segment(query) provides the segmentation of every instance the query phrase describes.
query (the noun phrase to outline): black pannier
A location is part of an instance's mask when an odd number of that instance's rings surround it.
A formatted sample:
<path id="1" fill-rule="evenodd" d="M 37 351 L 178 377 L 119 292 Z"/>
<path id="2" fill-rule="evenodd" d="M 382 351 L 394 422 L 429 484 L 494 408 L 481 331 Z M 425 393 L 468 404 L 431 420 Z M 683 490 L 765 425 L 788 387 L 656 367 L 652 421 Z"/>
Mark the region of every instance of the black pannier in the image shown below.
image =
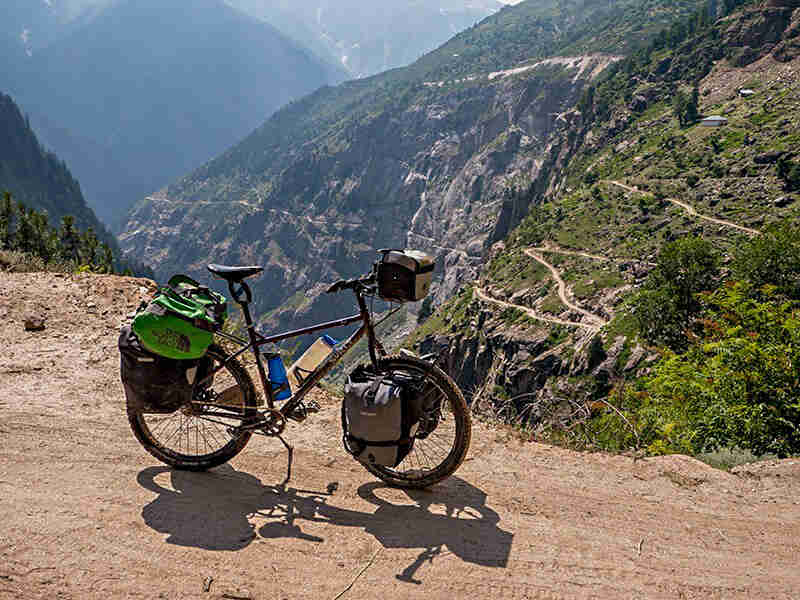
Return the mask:
<path id="1" fill-rule="evenodd" d="M 345 449 L 359 461 L 368 464 L 396 467 L 412 451 L 421 411 L 417 403 L 417 394 L 413 392 L 414 384 L 407 375 L 400 373 L 375 375 L 371 367 L 362 365 L 356 368 L 349 376 L 346 382 L 342 410 L 343 441 Z"/>
<path id="2" fill-rule="evenodd" d="M 377 264 L 377 272 L 378 294 L 382 299 L 393 302 L 405 302 L 422 300 L 429 292 L 435 265 L 433 258 L 421 252 L 412 250 L 379 250 L 383 255 L 381 259 Z"/>
<path id="3" fill-rule="evenodd" d="M 121 377 L 126 396 L 128 407 L 138 412 L 153 413 L 171 413 L 192 400 L 193 387 L 202 359 L 180 360 L 165 358 L 149 352 L 143 348 L 139 340 L 130 327 L 122 327 L 118 343 L 121 359 Z"/>

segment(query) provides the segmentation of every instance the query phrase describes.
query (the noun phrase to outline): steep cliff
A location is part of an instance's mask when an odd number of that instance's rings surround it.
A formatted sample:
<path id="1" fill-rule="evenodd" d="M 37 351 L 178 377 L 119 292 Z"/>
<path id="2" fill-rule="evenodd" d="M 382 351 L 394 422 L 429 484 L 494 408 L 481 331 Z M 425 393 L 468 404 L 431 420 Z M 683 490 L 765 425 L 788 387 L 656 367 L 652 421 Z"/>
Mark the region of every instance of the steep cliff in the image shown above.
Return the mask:
<path id="1" fill-rule="evenodd" d="M 734 249 L 772 223 L 798 223 L 800 200 L 794 183 L 779 164 L 792 165 L 800 139 L 800 102 L 800 53 L 797 46 L 800 9 L 796 2 L 759 2 L 701 28 L 695 33 L 618 64 L 582 99 L 583 121 L 568 161 L 556 166 L 530 199 L 535 208 L 505 240 L 494 246 L 477 280 L 426 322 L 407 343 L 425 352 L 438 351 L 451 372 L 476 401 L 517 412 L 529 409 L 534 399 L 605 398 L 611 387 L 647 370 L 659 356 L 640 334 L 627 301 L 643 282 L 664 243 L 694 235 L 711 242 L 729 264 Z M 699 116 L 725 116 L 723 127 L 705 127 L 699 122 L 679 123 L 680 95 L 689 100 L 696 85 Z"/>

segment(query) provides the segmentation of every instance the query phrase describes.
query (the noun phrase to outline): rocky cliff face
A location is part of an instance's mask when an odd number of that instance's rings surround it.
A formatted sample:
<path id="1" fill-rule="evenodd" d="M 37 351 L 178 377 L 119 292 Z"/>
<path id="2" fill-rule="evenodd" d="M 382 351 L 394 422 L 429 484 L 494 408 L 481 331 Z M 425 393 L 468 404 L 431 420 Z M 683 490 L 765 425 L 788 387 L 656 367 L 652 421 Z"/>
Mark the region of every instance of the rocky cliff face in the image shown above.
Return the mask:
<path id="1" fill-rule="evenodd" d="M 551 167 L 566 140 L 570 116 L 568 112 L 591 80 L 616 58 L 604 54 L 541 61 L 516 72 L 499 72 L 477 84 L 445 81 L 426 82 L 417 100 L 396 111 L 394 106 L 345 127 L 335 138 L 325 140 L 325 153 L 312 141 L 297 149 L 277 178 L 251 177 L 232 183 L 231 200 L 204 199 L 206 181 L 195 181 L 191 200 L 168 188 L 137 205 L 121 238 L 124 247 L 152 264 L 163 274 L 188 267 L 191 274 L 201 275 L 206 261 L 240 263 L 269 261 L 264 276 L 254 284 L 261 309 L 278 306 L 292 299 L 281 315 L 281 326 L 287 326 L 286 316 L 298 323 L 332 314 L 327 297 L 323 307 L 315 299 L 323 284 L 368 270 L 378 247 L 414 247 L 437 255 L 439 265 L 437 298 L 447 297 L 464 281 L 474 277 L 488 247 L 507 233 L 525 213 L 524 198 L 534 180 Z"/>
<path id="2" fill-rule="evenodd" d="M 779 156 L 796 156 L 800 107 L 796 99 L 800 81 L 800 59 L 795 51 L 800 13 L 796 3 L 773 1 L 752 5 L 717 22 L 701 36 L 690 36 L 674 50 L 655 52 L 649 67 L 638 71 L 623 63 L 621 78 L 629 88 L 617 96 L 607 115 L 592 122 L 586 117 L 574 136 L 568 137 L 531 196 L 532 212 L 503 242 L 493 245 L 475 282 L 424 324 L 407 343 L 425 353 L 434 352 L 472 399 L 487 406 L 513 406 L 518 413 L 536 400 L 604 397 L 613 386 L 644 372 L 659 356 L 639 338 L 625 302 L 644 280 L 662 243 L 693 234 L 711 241 L 725 253 L 769 223 L 798 222 L 800 194 L 787 192 L 774 167 Z M 701 114 L 723 114 L 729 122 L 717 131 L 696 125 L 680 126 L 674 116 L 674 94 L 698 85 Z M 530 255 L 545 259 L 564 281 L 569 305 L 559 298 L 552 274 Z"/>

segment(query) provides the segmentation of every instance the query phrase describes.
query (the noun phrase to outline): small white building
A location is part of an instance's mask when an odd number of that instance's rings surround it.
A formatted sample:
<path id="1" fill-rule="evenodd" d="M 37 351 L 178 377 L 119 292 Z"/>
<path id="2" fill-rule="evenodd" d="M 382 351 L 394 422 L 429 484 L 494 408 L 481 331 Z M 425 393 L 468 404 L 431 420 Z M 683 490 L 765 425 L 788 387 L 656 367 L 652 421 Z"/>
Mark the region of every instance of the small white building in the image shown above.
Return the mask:
<path id="1" fill-rule="evenodd" d="M 718 127 L 726 125 L 728 123 L 728 119 L 721 116 L 716 115 L 707 117 L 701 120 L 701 125 L 707 127 Z"/>

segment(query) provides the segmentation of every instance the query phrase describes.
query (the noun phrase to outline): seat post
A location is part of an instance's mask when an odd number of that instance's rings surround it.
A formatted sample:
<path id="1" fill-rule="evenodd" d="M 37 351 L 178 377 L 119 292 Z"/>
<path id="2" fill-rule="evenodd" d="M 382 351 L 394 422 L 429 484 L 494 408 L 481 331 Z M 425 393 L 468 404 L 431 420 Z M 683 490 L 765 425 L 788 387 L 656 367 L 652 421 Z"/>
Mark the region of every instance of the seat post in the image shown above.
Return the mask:
<path id="1" fill-rule="evenodd" d="M 255 327 L 249 307 L 252 298 L 252 294 L 248 285 L 243 281 L 235 282 L 240 286 L 238 290 L 234 287 L 235 283 L 229 280 L 229 289 L 233 298 L 241 307 L 244 317 L 249 339 L 252 347 L 259 375 L 269 408 L 274 408 L 273 390 L 262 361 L 261 357 L 261 353 L 258 348 L 258 338 Z"/>

